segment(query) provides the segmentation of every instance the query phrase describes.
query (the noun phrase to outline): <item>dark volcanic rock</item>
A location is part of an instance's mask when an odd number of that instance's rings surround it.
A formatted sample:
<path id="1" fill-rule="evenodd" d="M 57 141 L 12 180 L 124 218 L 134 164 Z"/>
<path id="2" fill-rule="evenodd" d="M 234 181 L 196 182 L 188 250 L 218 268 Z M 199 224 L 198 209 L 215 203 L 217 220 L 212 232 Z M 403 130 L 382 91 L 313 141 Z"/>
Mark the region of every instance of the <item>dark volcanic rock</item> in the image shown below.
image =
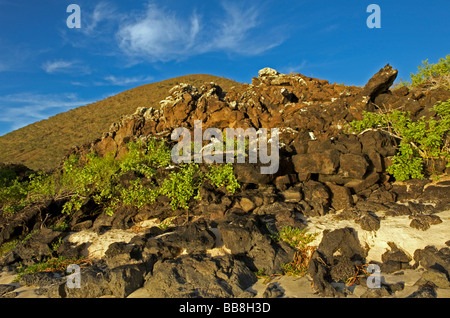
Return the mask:
<path id="1" fill-rule="evenodd" d="M 39 228 L 45 218 L 46 214 L 50 212 L 53 201 L 47 200 L 46 202 L 28 206 L 22 210 L 12 215 L 3 215 L 3 213 L 0 213 L 0 244 L 6 241 L 15 236 L 24 235 L 28 234 L 28 232 L 24 232 L 25 229 L 31 230 Z"/>
<path id="2" fill-rule="evenodd" d="M 131 293 L 142 286 L 144 282 L 144 277 L 146 273 L 145 266 L 141 264 L 121 266 L 112 269 L 106 268 L 102 268 L 95 266 L 91 266 L 86 268 L 82 268 L 80 272 L 80 278 L 81 288 L 69 288 L 67 284 L 65 284 L 49 289 L 48 293 L 53 297 L 72 298 L 96 298 L 104 296 L 113 296 L 121 298 L 127 297 Z"/>
<path id="3" fill-rule="evenodd" d="M 398 71 L 393 69 L 388 63 L 387 65 L 374 75 L 364 87 L 360 94 L 363 96 L 369 96 L 373 100 L 377 96 L 382 93 L 386 92 L 391 86 L 395 80 L 398 74 Z"/>
<path id="4" fill-rule="evenodd" d="M 261 174 L 261 165 L 257 164 L 245 163 L 238 163 L 234 165 L 234 172 L 239 182 L 253 184 L 266 184 L 271 182 L 277 175 L 271 174 Z"/>
<path id="5" fill-rule="evenodd" d="M 167 235 L 161 237 L 160 240 L 165 245 L 174 247 L 180 249 L 186 249 L 186 253 L 190 254 L 207 250 L 213 248 L 215 244 L 215 237 L 213 233 L 208 230 L 208 226 L 206 222 L 201 220 L 194 223 L 189 224 L 176 229 L 174 232 Z"/>
<path id="6" fill-rule="evenodd" d="M 339 151 L 335 150 L 327 150 L 323 152 L 293 155 L 292 160 L 296 172 L 300 175 L 307 173 L 332 174 L 334 174 L 339 166 Z"/>
<path id="7" fill-rule="evenodd" d="M 432 284 L 438 288 L 441 288 L 446 289 L 450 288 L 450 282 L 448 278 L 445 273 L 444 273 L 432 268 L 431 268 L 424 272 L 421 277 L 416 283 L 416 285 L 423 285 L 431 283 Z"/>
<path id="8" fill-rule="evenodd" d="M 381 272 L 386 273 L 392 273 L 399 270 L 406 269 L 412 267 L 408 264 L 412 261 L 412 257 L 410 256 L 404 251 L 397 247 L 395 243 L 391 242 L 387 242 L 391 249 L 382 254 L 381 258 L 383 262 L 381 265 Z"/>
<path id="9" fill-rule="evenodd" d="M 331 284 L 332 281 L 341 281 L 349 278 L 352 276 L 346 276 L 355 273 L 355 269 L 354 265 L 363 263 L 367 253 L 361 247 L 352 229 L 348 228 L 344 228 L 331 231 L 324 231 L 322 240 L 318 248 L 314 253 L 309 264 L 308 271 L 313 279 L 314 287 L 321 295 L 329 297 L 339 297 L 345 294 L 336 290 Z"/>
<path id="10" fill-rule="evenodd" d="M 331 203 L 330 200 L 330 194 L 329 190 L 323 183 L 311 180 L 307 181 L 309 182 L 304 183 L 303 189 L 304 195 L 305 200 L 312 209 L 309 211 L 304 211 L 305 216 L 320 216 L 325 215 L 328 211 Z"/>
<path id="11" fill-rule="evenodd" d="M 357 179 L 362 179 L 366 173 L 369 166 L 369 164 L 366 159 L 364 155 L 348 153 L 346 154 L 342 154 L 340 158 L 340 164 L 339 173 L 346 177 Z"/>
<path id="12" fill-rule="evenodd" d="M 225 298 L 239 296 L 243 291 L 255 283 L 257 279 L 254 273 L 242 262 L 231 256 L 227 256 L 211 258 L 204 255 L 194 255 L 188 256 L 184 255 L 174 260 L 169 260 L 157 262 L 154 266 L 152 274 L 147 279 L 144 285 L 148 297 L 165 298 L 193 298 L 216 297 Z"/>
<path id="13" fill-rule="evenodd" d="M 231 214 L 224 221 L 219 223 L 217 227 L 219 229 L 224 245 L 231 250 L 232 255 L 239 255 L 253 271 L 264 270 L 268 274 L 273 274 L 281 272 L 283 264 L 291 262 L 296 251 L 287 244 L 273 242 L 267 233 L 260 229 L 260 225 L 256 217 L 235 214 Z"/>
<path id="14" fill-rule="evenodd" d="M 429 229 L 431 225 L 443 223 L 439 216 L 435 215 L 417 215 L 415 216 L 409 217 L 413 219 L 412 220 L 410 224 L 410 227 L 425 231 Z"/>
<path id="15" fill-rule="evenodd" d="M 444 273 L 448 278 L 450 273 L 450 252 L 449 248 L 443 248 L 438 250 L 433 246 L 428 246 L 423 249 L 419 249 L 415 251 L 413 257 L 415 262 L 420 265 L 427 269 L 431 268 L 439 271 Z"/>

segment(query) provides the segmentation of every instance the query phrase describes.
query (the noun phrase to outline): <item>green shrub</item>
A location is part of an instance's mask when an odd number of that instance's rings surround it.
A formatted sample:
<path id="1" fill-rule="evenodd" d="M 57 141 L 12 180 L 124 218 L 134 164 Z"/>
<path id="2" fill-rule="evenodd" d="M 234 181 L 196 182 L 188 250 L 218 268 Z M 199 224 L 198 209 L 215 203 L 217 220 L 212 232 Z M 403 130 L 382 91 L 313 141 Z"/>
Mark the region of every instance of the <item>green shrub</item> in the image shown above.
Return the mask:
<path id="1" fill-rule="evenodd" d="M 167 167 L 171 162 L 171 152 L 167 145 L 164 141 L 150 138 L 145 145 L 141 140 L 127 144 L 129 151 L 121 161 L 120 166 L 122 172 L 134 171 L 148 178 L 154 175 L 156 171 L 155 169 L 161 167 Z"/>
<path id="2" fill-rule="evenodd" d="M 171 205 L 173 209 L 181 208 L 188 209 L 188 203 L 194 197 L 198 199 L 199 190 L 203 181 L 203 175 L 199 168 L 198 164 L 181 164 L 178 172 L 173 171 L 169 174 L 169 178 L 163 181 L 160 191 L 161 194 L 166 196 L 171 199 Z"/>
<path id="3" fill-rule="evenodd" d="M 225 186 L 229 193 L 234 193 L 240 186 L 233 171 L 233 165 L 229 163 L 222 165 L 211 165 L 208 173 L 206 173 L 206 177 L 211 181 L 211 183 L 217 187 Z"/>
<path id="4" fill-rule="evenodd" d="M 119 205 L 128 205 L 139 209 L 148 204 L 154 203 L 159 195 L 165 195 L 171 200 L 170 204 L 174 210 L 180 208 L 187 209 L 191 199 L 199 199 L 199 190 L 205 180 L 209 179 L 214 186 L 219 187 L 224 186 L 230 193 L 234 193 L 239 185 L 233 173 L 233 165 L 210 165 L 207 174 L 203 173 L 198 164 L 181 164 L 168 174 L 163 169 L 171 168 L 171 150 L 164 140 L 148 139 L 145 143 L 141 141 L 134 142 L 127 144 L 129 151 L 120 159 L 115 159 L 112 154 L 100 157 L 92 153 L 82 159 L 74 155 L 69 157 L 63 164 L 61 171 L 50 175 L 42 174 L 35 174 L 30 176 L 30 180 L 26 182 L 19 182 L 17 178 L 11 181 L 14 176 L 9 173 L 4 173 L 5 179 L 0 187 L 0 207 L 5 212 L 13 213 L 31 203 L 47 199 L 69 199 L 64 205 L 62 212 L 69 214 L 79 210 L 87 199 L 91 199 L 102 208 L 105 213 L 112 215 Z M 120 181 L 121 175 L 133 171 L 137 178 L 126 183 Z"/>
<path id="5" fill-rule="evenodd" d="M 80 209 L 84 200 L 91 197 L 97 205 L 106 206 L 117 194 L 117 181 L 119 169 L 119 163 L 114 159 L 112 155 L 108 155 L 104 157 L 99 157 L 92 153 L 87 156 L 85 163 L 80 163 L 76 157 L 70 158 L 64 165 L 64 172 L 61 181 L 62 185 L 61 189 L 70 193 L 70 201 L 65 204 L 63 208 L 63 213 L 70 213 Z"/>
<path id="6" fill-rule="evenodd" d="M 122 203 L 126 205 L 133 206 L 137 207 L 138 209 L 142 207 L 147 204 L 150 204 L 156 201 L 159 191 L 147 186 L 143 186 L 141 179 L 137 179 L 130 182 L 130 186 L 127 188 L 121 188 L 120 198 Z"/>
<path id="7" fill-rule="evenodd" d="M 428 82 L 442 86 L 445 88 L 450 89 L 450 83 L 449 79 L 450 75 L 450 55 L 448 55 L 444 58 L 440 58 L 436 64 L 430 64 L 428 60 L 423 61 L 421 66 L 418 66 L 418 71 L 416 74 L 412 73 L 410 75 L 411 82 L 400 81 L 400 86 L 406 86 L 415 87 Z"/>
<path id="8" fill-rule="evenodd" d="M 11 185 L 17 178 L 17 175 L 15 171 L 11 169 L 0 169 L 0 187 L 7 187 Z"/>
<path id="9" fill-rule="evenodd" d="M 433 108 L 436 113 L 436 117 L 427 119 L 423 117 L 416 121 L 412 119 L 409 112 L 404 112 L 396 110 L 385 113 L 379 113 L 363 112 L 363 120 L 350 122 L 350 132 L 359 133 L 368 129 L 381 129 L 400 139 L 399 150 L 397 154 L 392 158 L 392 165 L 386 169 L 391 174 L 398 180 L 403 181 L 412 178 L 424 178 L 423 171 L 424 163 L 433 160 L 444 160 L 448 162 L 450 159 L 449 147 L 450 115 L 450 99 L 446 101 L 437 103 Z"/>
<path id="10" fill-rule="evenodd" d="M 28 204 L 24 201 L 28 194 L 27 187 L 26 183 L 23 183 L 16 179 L 7 186 L 0 187 L 0 209 L 2 209 L 4 214 L 9 214 L 14 213 L 22 209 Z"/>

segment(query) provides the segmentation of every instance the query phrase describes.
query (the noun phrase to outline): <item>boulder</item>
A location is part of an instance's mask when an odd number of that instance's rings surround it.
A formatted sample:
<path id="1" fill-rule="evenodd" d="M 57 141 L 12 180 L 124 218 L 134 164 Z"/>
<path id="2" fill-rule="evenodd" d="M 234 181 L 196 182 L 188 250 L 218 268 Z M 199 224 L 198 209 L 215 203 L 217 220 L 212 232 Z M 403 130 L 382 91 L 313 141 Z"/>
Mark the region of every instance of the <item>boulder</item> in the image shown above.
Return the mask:
<path id="1" fill-rule="evenodd" d="M 308 267 L 308 271 L 312 278 L 315 290 L 325 297 L 340 297 L 345 295 L 333 287 L 332 282 L 343 281 L 353 276 L 355 272 L 355 265 L 363 263 L 367 254 L 360 244 L 353 229 L 349 228 L 342 228 L 333 231 L 325 230 L 320 244 L 312 256 Z"/>
<path id="2" fill-rule="evenodd" d="M 344 177 L 358 179 L 362 180 L 366 172 L 369 165 L 365 156 L 360 154 L 344 153 L 346 154 L 341 154 L 340 158 L 340 162 L 339 173 Z"/>
<path id="3" fill-rule="evenodd" d="M 325 215 L 328 211 L 330 207 L 330 194 L 329 190 L 326 185 L 320 182 L 309 180 L 308 182 L 304 183 L 303 187 L 304 199 L 306 203 L 310 206 L 311 210 L 303 211 L 306 212 L 306 216 L 320 216 Z"/>
<path id="4" fill-rule="evenodd" d="M 328 151 L 314 153 L 302 154 L 293 155 L 292 160 L 296 172 L 300 174 L 310 173 L 329 174 L 334 174 L 339 166 L 339 159 L 340 153 L 336 150 L 326 150 Z"/>
<path id="5" fill-rule="evenodd" d="M 260 228 L 256 217 L 236 214 L 232 214 L 227 216 L 225 220 L 219 223 L 217 227 L 219 230 L 225 247 L 229 249 L 233 255 L 238 255 L 253 271 L 264 270 L 268 274 L 280 273 L 282 269 L 282 265 L 291 262 L 295 253 L 294 249 L 287 245 L 282 243 L 273 242 L 267 233 L 264 233 Z"/>
<path id="6" fill-rule="evenodd" d="M 391 87 L 395 80 L 398 74 L 398 71 L 393 69 L 388 63 L 387 65 L 374 75 L 368 82 L 364 87 L 360 94 L 363 96 L 369 96 L 371 100 L 380 94 L 385 92 Z"/>
<path id="7" fill-rule="evenodd" d="M 241 261 L 229 255 L 211 258 L 205 255 L 184 255 L 173 260 L 159 261 L 154 265 L 152 273 L 146 280 L 144 286 L 145 291 L 147 297 L 154 298 L 223 298 L 237 297 L 246 289 L 255 283 L 257 279 L 254 273 Z"/>
<path id="8" fill-rule="evenodd" d="M 339 210 L 351 208 L 353 205 L 353 198 L 350 189 L 344 186 L 340 186 L 330 182 L 325 183 L 330 190 L 331 194 L 331 206 L 337 211 Z"/>

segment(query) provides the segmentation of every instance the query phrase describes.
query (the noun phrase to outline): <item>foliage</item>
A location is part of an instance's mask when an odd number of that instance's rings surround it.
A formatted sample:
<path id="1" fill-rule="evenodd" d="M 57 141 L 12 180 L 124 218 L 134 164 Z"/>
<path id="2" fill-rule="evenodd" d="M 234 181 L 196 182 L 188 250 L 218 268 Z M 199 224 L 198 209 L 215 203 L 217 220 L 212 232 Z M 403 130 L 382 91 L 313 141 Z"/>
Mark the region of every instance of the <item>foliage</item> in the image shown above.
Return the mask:
<path id="1" fill-rule="evenodd" d="M 224 165 L 211 165 L 210 170 L 207 174 L 206 172 L 206 177 L 217 187 L 225 186 L 228 192 L 233 193 L 237 190 L 240 186 L 233 172 L 233 165 L 229 163 Z"/>
<path id="2" fill-rule="evenodd" d="M 6 242 L 0 245 L 0 257 L 1 257 L 7 253 L 15 248 L 18 244 L 22 244 L 29 240 L 37 231 L 38 230 L 36 230 L 29 233 L 25 236 L 22 238 L 20 238 L 14 239 L 8 242 Z"/>
<path id="3" fill-rule="evenodd" d="M 6 186 L 0 187 L 0 208 L 2 208 L 5 214 L 10 214 L 16 212 L 26 206 L 26 204 L 22 202 L 27 196 L 27 190 L 25 186 L 16 178 L 13 182 Z"/>
<path id="4" fill-rule="evenodd" d="M 78 265 L 91 262 L 87 259 L 83 258 L 68 258 L 60 256 L 58 257 L 50 257 L 45 261 L 37 263 L 27 267 L 22 266 L 17 269 L 18 274 L 15 279 L 15 282 L 19 281 L 22 276 L 26 274 L 31 274 L 39 272 L 47 272 L 66 271 L 69 265 Z"/>
<path id="5" fill-rule="evenodd" d="M 308 233 L 305 229 L 301 230 L 301 229 L 289 226 L 285 226 L 277 233 L 272 233 L 271 238 L 277 241 L 283 241 L 287 243 L 291 246 L 296 249 L 293 261 L 282 266 L 285 275 L 294 276 L 303 276 L 307 273 L 308 269 L 308 265 L 312 255 L 316 248 L 316 247 L 310 245 L 314 240 L 318 233 Z"/>
<path id="6" fill-rule="evenodd" d="M 128 146 L 129 151 L 123 160 L 121 161 L 120 166 L 122 172 L 134 171 L 148 178 L 153 176 L 156 171 L 154 168 L 165 167 L 169 165 L 171 161 L 171 155 L 170 150 L 164 141 L 159 141 L 155 139 L 149 139 L 146 145 L 140 140 L 135 143 L 129 143 Z"/>
<path id="7" fill-rule="evenodd" d="M 317 235 L 316 233 L 307 233 L 306 229 L 301 230 L 301 229 L 289 226 L 287 226 L 282 228 L 278 235 L 278 239 L 287 243 L 291 246 L 297 249 L 301 249 L 313 241 Z"/>
<path id="8" fill-rule="evenodd" d="M 211 180 L 212 184 L 218 187 L 224 186 L 231 193 L 235 192 L 239 185 L 233 173 L 233 165 L 212 165 L 208 167 L 206 173 L 202 172 L 198 164 L 182 164 L 176 167 L 171 166 L 171 151 L 164 140 L 150 138 L 144 142 L 140 140 L 127 144 L 129 151 L 120 159 L 114 158 L 113 154 L 100 157 L 92 152 L 83 158 L 75 155 L 70 156 L 63 164 L 61 171 L 49 175 L 41 173 L 31 175 L 28 181 L 21 182 L 10 173 L 6 172 L 0 175 L 5 176 L 0 187 L 0 208 L 5 213 L 14 213 L 29 204 L 47 199 L 67 199 L 61 212 L 69 214 L 79 210 L 87 199 L 91 199 L 102 208 L 105 213 L 112 215 L 119 205 L 128 205 L 139 209 L 148 204 L 152 204 L 161 195 L 167 196 L 173 209 L 188 209 L 188 204 L 193 197 L 199 199 L 199 190 L 203 183 L 207 179 Z M 136 178 L 127 182 L 121 182 L 121 176 L 131 173 Z M 170 173 L 164 171 L 168 169 L 173 169 Z"/>
<path id="9" fill-rule="evenodd" d="M 440 58 L 436 64 L 429 64 L 428 59 L 422 62 L 422 65 L 418 66 L 418 72 L 415 74 L 411 73 L 410 76 L 411 82 L 400 81 L 400 86 L 406 86 L 415 87 L 425 83 L 438 84 L 442 84 L 445 88 L 450 89 L 450 83 L 449 79 L 450 73 L 450 55 L 448 55 L 444 58 Z"/>
<path id="10" fill-rule="evenodd" d="M 174 171 L 171 172 L 168 179 L 165 179 L 160 190 L 161 194 L 166 196 L 171 199 L 171 205 L 173 209 L 181 208 L 188 209 L 188 202 L 194 197 L 198 198 L 198 191 L 200 188 L 203 180 L 203 176 L 197 164 L 182 164 L 178 172 Z"/>
<path id="11" fill-rule="evenodd" d="M 450 100 L 437 103 L 433 108 L 437 116 L 429 118 L 423 117 L 415 121 L 411 117 L 410 113 L 395 110 L 385 113 L 379 113 L 363 112 L 363 120 L 350 122 L 350 131 L 356 133 L 360 133 L 368 129 L 381 129 L 400 139 L 399 149 L 397 154 L 392 159 L 392 165 L 388 167 L 387 171 L 397 179 L 402 181 L 412 178 L 424 178 L 423 167 L 425 161 L 436 160 L 445 160 L 448 162 L 450 158 L 448 134 L 450 130 Z"/>

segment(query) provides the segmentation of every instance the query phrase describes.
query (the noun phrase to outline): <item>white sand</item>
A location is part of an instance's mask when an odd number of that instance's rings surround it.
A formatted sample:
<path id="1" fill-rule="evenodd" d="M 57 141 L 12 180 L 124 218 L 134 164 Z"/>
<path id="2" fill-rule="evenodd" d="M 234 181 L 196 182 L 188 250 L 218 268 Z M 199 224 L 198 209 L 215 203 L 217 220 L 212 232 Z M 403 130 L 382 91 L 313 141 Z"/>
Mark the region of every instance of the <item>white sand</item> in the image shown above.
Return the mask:
<path id="1" fill-rule="evenodd" d="M 334 215 L 329 215 L 305 219 L 308 225 L 307 230 L 312 233 L 319 233 L 315 240 L 311 245 L 318 245 L 322 238 L 322 232 L 326 229 L 332 230 L 347 227 L 351 227 L 357 231 L 359 241 L 364 248 L 369 248 L 367 259 L 368 261 L 372 260 L 381 262 L 381 255 L 390 249 L 387 242 L 393 242 L 412 257 L 415 250 L 424 248 L 429 245 L 433 245 L 439 249 L 446 246 L 445 242 L 450 240 L 450 210 L 435 214 L 441 218 L 442 223 L 436 225 L 432 225 L 427 231 L 418 230 L 409 226 L 411 220 L 406 216 L 390 216 L 381 220 L 379 230 L 375 232 L 362 230 L 360 226 L 351 220 L 337 220 Z"/>

